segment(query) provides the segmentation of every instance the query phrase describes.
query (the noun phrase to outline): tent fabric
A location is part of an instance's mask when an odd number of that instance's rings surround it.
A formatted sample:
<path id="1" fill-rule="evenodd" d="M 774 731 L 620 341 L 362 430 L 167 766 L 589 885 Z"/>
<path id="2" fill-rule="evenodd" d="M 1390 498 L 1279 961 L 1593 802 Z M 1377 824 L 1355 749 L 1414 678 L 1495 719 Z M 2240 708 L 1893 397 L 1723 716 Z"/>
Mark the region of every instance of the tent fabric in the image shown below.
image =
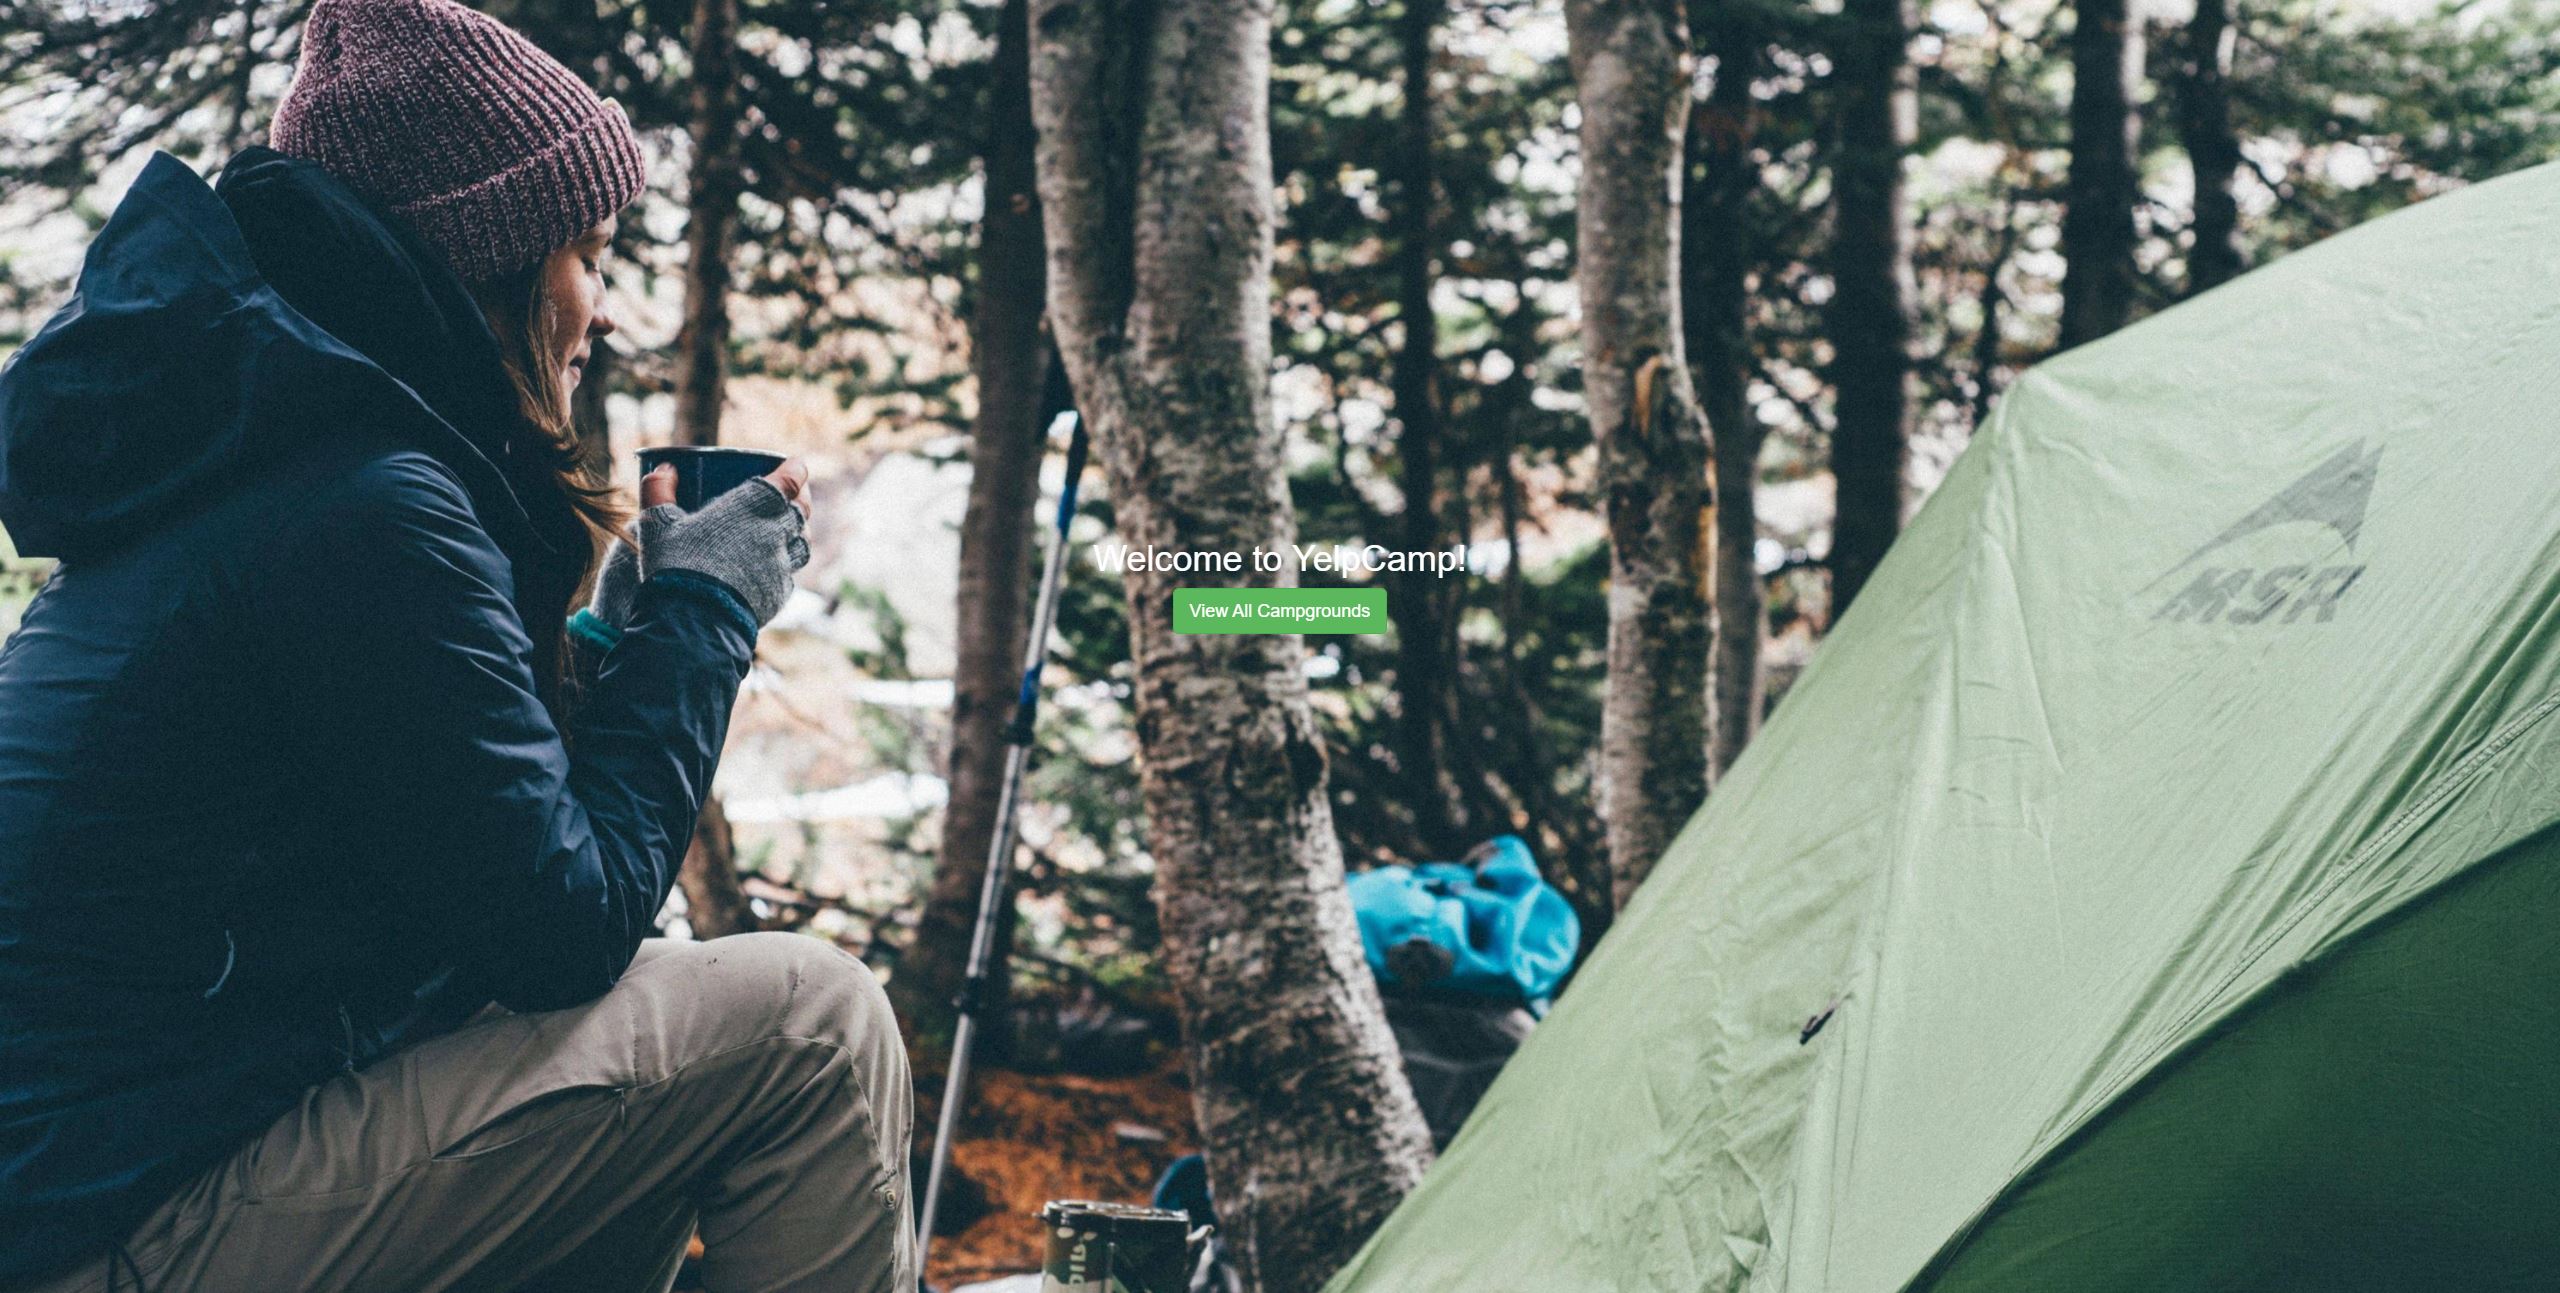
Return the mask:
<path id="1" fill-rule="evenodd" d="M 1500 1077 L 1439 1163 L 1330 1290 L 1745 1290 L 1756 1293 L 2009 1289 L 2560 1287 L 2560 1008 L 2551 1003 L 2560 917 L 2560 505 L 2560 435 L 2560 165 L 2442 196 L 2348 232 L 2032 370 L 2007 394 L 1745 756 L 1681 835 L 1555 1010 Z"/>

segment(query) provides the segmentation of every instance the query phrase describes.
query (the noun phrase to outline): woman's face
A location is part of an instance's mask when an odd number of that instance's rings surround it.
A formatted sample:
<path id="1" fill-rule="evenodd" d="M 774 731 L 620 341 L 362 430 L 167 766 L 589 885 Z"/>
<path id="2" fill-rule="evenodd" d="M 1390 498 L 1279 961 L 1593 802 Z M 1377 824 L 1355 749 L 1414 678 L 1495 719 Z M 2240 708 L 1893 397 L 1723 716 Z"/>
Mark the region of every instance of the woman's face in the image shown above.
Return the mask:
<path id="1" fill-rule="evenodd" d="M 554 251 L 543 265 L 544 295 L 550 306 L 544 317 L 546 335 L 534 339 L 535 346 L 547 348 L 561 377 L 560 398 L 565 409 L 591 356 L 593 343 L 617 329 L 604 304 L 604 270 L 618 220 L 610 215 L 565 246 Z"/>

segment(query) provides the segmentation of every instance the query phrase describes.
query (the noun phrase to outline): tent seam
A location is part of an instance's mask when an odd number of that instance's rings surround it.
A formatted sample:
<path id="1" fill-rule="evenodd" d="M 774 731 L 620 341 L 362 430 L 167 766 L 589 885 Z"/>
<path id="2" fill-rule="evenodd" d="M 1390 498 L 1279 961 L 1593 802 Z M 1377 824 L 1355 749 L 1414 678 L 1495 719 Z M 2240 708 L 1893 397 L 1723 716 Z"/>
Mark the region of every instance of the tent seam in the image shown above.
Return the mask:
<path id="1" fill-rule="evenodd" d="M 2353 852 L 2290 918 L 2264 939 L 2203 1000 L 2210 1001 L 2259 962 L 2363 861 L 2378 851 L 2405 843 L 2416 819 L 2477 780 L 2481 773 L 2560 705 L 2560 693 L 2546 697 L 2499 728 L 2472 753 L 2434 780 L 2418 799 L 2393 816 L 2365 847 Z M 2190 1034 L 2183 1031 L 2203 1015 L 2201 1009 L 2188 1012 L 2173 1037 L 2142 1053 L 2121 1078 L 2090 1104 L 2088 1113 L 2026 1160 L 1985 1198 L 1900 1288 L 1905 1293 L 1922 1288 L 1968 1242 L 1998 1204 L 2030 1173 L 2053 1158 L 2109 1112 L 2126 1093 L 2162 1068 L 2166 1060 L 2217 1035 L 2212 1027 Z M 2468 865 L 2357 927 L 2343 938 L 2303 960 L 2303 966 L 2317 962 L 2354 943 L 2359 934 L 2456 877 L 2474 869 Z M 2234 1018 L 2277 986 L 2279 978 L 2260 986 L 2225 1011 L 2222 1019 Z"/>
<path id="2" fill-rule="evenodd" d="M 2430 783 L 2425 792 L 2389 820 L 2363 847 L 2348 855 L 2287 917 L 2256 942 L 2177 1023 L 2170 1037 L 2183 1039 L 2205 1013 L 2205 1007 L 2253 969 L 2351 876 L 2375 856 L 2405 844 L 2419 819 L 2474 782 L 2494 761 L 2560 705 L 2560 693 L 2546 697 L 2499 728 L 2476 749 Z M 2058 1146 L 2099 1111 L 2111 1105 L 2159 1059 L 2185 1042 L 2169 1039 L 2136 1056 L 2126 1075 L 2108 1086 L 2090 1105 L 2090 1114 L 2054 1140 Z"/>
<path id="3" fill-rule="evenodd" d="M 2394 817 L 2362 848 L 2353 853 L 2319 886 L 2213 987 L 2217 996 L 2262 959 L 2365 863 L 2378 854 L 2405 844 L 2420 817 L 2427 815 L 2474 781 L 2523 735 L 2560 706 L 2560 693 L 2544 698 L 2493 733 L 2481 746 L 2431 783 L 2428 790 Z M 2179 1021 L 2181 1029 L 2201 1018 L 2201 1007 Z M 2110 1088 L 2108 1099 L 2117 1093 Z"/>

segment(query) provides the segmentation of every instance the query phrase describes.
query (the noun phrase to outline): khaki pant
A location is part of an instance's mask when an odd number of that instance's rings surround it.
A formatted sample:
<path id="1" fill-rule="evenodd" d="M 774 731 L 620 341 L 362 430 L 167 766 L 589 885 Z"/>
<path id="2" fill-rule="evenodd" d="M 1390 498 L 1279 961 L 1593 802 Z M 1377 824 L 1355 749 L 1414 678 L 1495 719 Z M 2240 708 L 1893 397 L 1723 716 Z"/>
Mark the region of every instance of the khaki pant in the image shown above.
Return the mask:
<path id="1" fill-rule="evenodd" d="M 130 1235 L 126 1246 L 153 1293 L 387 1293 L 508 1289 L 644 1293 L 668 1289 L 696 1224 L 708 1247 L 704 1280 L 712 1293 L 911 1293 L 918 1285 L 907 1186 L 913 1091 L 885 994 L 858 960 L 811 936 L 757 933 L 700 944 L 649 941 L 616 988 L 581 1007 L 522 1015 L 490 1010 L 466 1026 L 319 1085 L 265 1133 L 178 1193 Z M 111 1286 L 103 1260 L 39 1286 L 40 1293 L 100 1293 Z"/>

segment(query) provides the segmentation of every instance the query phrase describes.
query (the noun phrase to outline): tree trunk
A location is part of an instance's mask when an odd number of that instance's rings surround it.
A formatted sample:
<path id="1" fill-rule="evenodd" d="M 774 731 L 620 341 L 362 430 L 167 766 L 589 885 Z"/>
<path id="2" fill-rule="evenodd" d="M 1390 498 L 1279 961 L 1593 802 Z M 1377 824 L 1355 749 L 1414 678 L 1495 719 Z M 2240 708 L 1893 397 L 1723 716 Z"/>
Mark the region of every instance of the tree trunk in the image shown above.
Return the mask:
<path id="1" fill-rule="evenodd" d="M 1914 128 L 1915 99 L 1907 52 L 1911 23 L 1906 0 L 1849 0 L 1843 12 L 1838 78 L 1841 85 L 1840 144 L 1834 167 L 1834 294 L 1825 315 L 1834 355 L 1830 376 L 1837 397 L 1831 456 L 1838 497 L 1830 554 L 1832 623 L 1845 613 L 1899 532 L 1909 423 L 1910 301 L 1914 293 L 1902 199 L 1901 173 Z"/>
<path id="2" fill-rule="evenodd" d="M 736 147 L 738 106 L 734 69 L 737 0 L 696 0 L 690 45 L 694 74 L 690 104 L 693 156 L 688 188 L 688 245 L 682 327 L 677 340 L 675 443 L 708 446 L 719 443 L 728 362 L 730 259 L 739 195 Z M 757 925 L 737 875 L 732 833 L 719 795 L 707 796 L 678 878 L 688 898 L 688 923 L 698 940 L 750 931 Z"/>
<path id="3" fill-rule="evenodd" d="M 2233 184 L 2242 158 L 2230 117 L 2228 76 L 2235 34 L 2228 0 L 2197 0 L 2194 14 L 2186 28 L 2176 94 L 2181 144 L 2189 157 L 2194 183 L 2192 242 L 2188 257 L 2188 294 L 2202 292 L 2234 278 L 2244 267 Z"/>
<path id="4" fill-rule="evenodd" d="M 762 926 L 740 884 L 735 865 L 735 846 L 731 827 L 716 795 L 706 800 L 679 871 L 678 881 L 687 901 L 687 924 L 696 940 L 705 940 L 758 930 Z"/>
<path id="5" fill-rule="evenodd" d="M 2064 350 L 2119 329 L 2130 320 L 2136 278 L 2134 209 L 2139 197 L 2136 168 L 2139 123 L 2134 98 L 2143 58 L 2141 31 L 2128 15 L 2128 0 L 2077 0 L 2072 46 L 2074 82 L 2070 108 L 2071 151 L 2062 238 L 2065 267 L 2060 343 Z"/>
<path id="6" fill-rule="evenodd" d="M 1430 1146 L 1361 952 L 1329 811 L 1324 743 L 1307 700 L 1298 636 L 1173 634 L 1170 615 L 1174 587 L 1207 579 L 1135 570 L 1125 575 L 1142 777 L 1166 968 L 1180 1001 L 1198 1121 L 1221 1214 L 1250 1289 L 1289 1293 L 1319 1288 L 1423 1173 Z M 1270 10 L 1265 0 L 1034 0 L 1032 95 L 1049 254 L 1050 317 L 1080 404 L 1091 420 L 1122 538 L 1139 550 L 1246 554 L 1296 537 L 1269 395 L 1272 180 L 1268 113 Z M 1286 586 L 1292 574 L 1251 570 L 1231 582 Z"/>
<path id="7" fill-rule="evenodd" d="M 1976 297 L 1980 321 L 1971 345 L 1973 381 L 1968 397 L 1968 429 L 1977 430 L 1983 425 L 1999 387 L 2004 346 L 2002 317 L 2007 298 L 2000 279 L 2019 241 L 2014 200 L 2004 201 L 1998 213 L 1997 233 L 1992 256 L 1981 270 L 1981 281 Z"/>
<path id="8" fill-rule="evenodd" d="M 1401 542 L 1408 551 L 1431 550 L 1443 544 L 1438 475 L 1442 434 L 1436 316 L 1432 303 L 1434 240 L 1432 214 L 1435 191 L 1430 65 L 1434 32 L 1444 12 L 1444 0 L 1406 0 L 1397 25 L 1403 80 L 1403 106 L 1397 125 L 1389 222 L 1396 258 L 1401 342 L 1393 358 L 1392 385 L 1403 501 Z M 1388 604 L 1397 633 L 1398 754 L 1418 832 L 1434 853 L 1455 857 L 1467 844 L 1458 837 L 1465 817 L 1449 772 L 1449 739 L 1455 726 L 1453 600 L 1459 581 L 1425 573 L 1397 580 Z"/>
<path id="9" fill-rule="evenodd" d="M 686 288 L 678 348 L 674 441 L 687 445 L 716 445 L 723 408 L 730 323 L 728 295 L 741 185 L 738 164 L 738 93 L 734 61 L 739 0 L 695 0 L 689 46 L 692 63 L 688 129 L 692 152 L 688 184 Z"/>
<path id="10" fill-rule="evenodd" d="M 1692 395 L 1680 329 L 1678 208 L 1680 141 L 1689 93 L 1681 62 L 1687 35 L 1679 0 L 1567 0 L 1569 56 L 1582 118 L 1577 247 L 1586 399 L 1598 451 L 1611 546 L 1607 685 L 1601 732 L 1600 794 L 1616 901 L 1621 908 L 1704 797 L 1707 783 L 1707 682 L 1712 627 L 1707 428 Z"/>
<path id="11" fill-rule="evenodd" d="M 1745 3 L 1718 0 L 1694 9 L 1700 44 L 1715 60 L 1711 92 L 1691 113 L 1685 149 L 1688 160 L 1682 224 L 1683 326 L 1691 372 L 1712 435 L 1717 530 L 1711 755 L 1713 772 L 1720 777 L 1757 732 L 1765 697 L 1760 661 L 1766 625 L 1764 588 L 1755 565 L 1757 465 L 1765 430 L 1748 405 L 1752 361 L 1748 325 L 1747 275 L 1757 244 L 1747 205 L 1759 185 L 1754 150 L 1759 113 L 1750 88 L 1762 65 L 1765 37 Z"/>
<path id="12" fill-rule="evenodd" d="M 972 353 L 978 404 L 972 435 L 970 488 L 962 525 L 957 604 L 953 729 L 943 830 L 934 880 L 913 939 L 890 984 L 892 997 L 912 1026 L 933 1031 L 946 1023 L 961 985 L 994 828 L 1007 749 L 1004 733 L 1017 695 L 1031 596 L 1032 544 L 1045 419 L 1067 401 L 1048 389 L 1054 364 L 1044 332 L 1046 255 L 1035 181 L 1029 99 L 1027 0 L 1007 0 L 999 19 L 984 169 L 985 212 L 981 225 Z"/>

